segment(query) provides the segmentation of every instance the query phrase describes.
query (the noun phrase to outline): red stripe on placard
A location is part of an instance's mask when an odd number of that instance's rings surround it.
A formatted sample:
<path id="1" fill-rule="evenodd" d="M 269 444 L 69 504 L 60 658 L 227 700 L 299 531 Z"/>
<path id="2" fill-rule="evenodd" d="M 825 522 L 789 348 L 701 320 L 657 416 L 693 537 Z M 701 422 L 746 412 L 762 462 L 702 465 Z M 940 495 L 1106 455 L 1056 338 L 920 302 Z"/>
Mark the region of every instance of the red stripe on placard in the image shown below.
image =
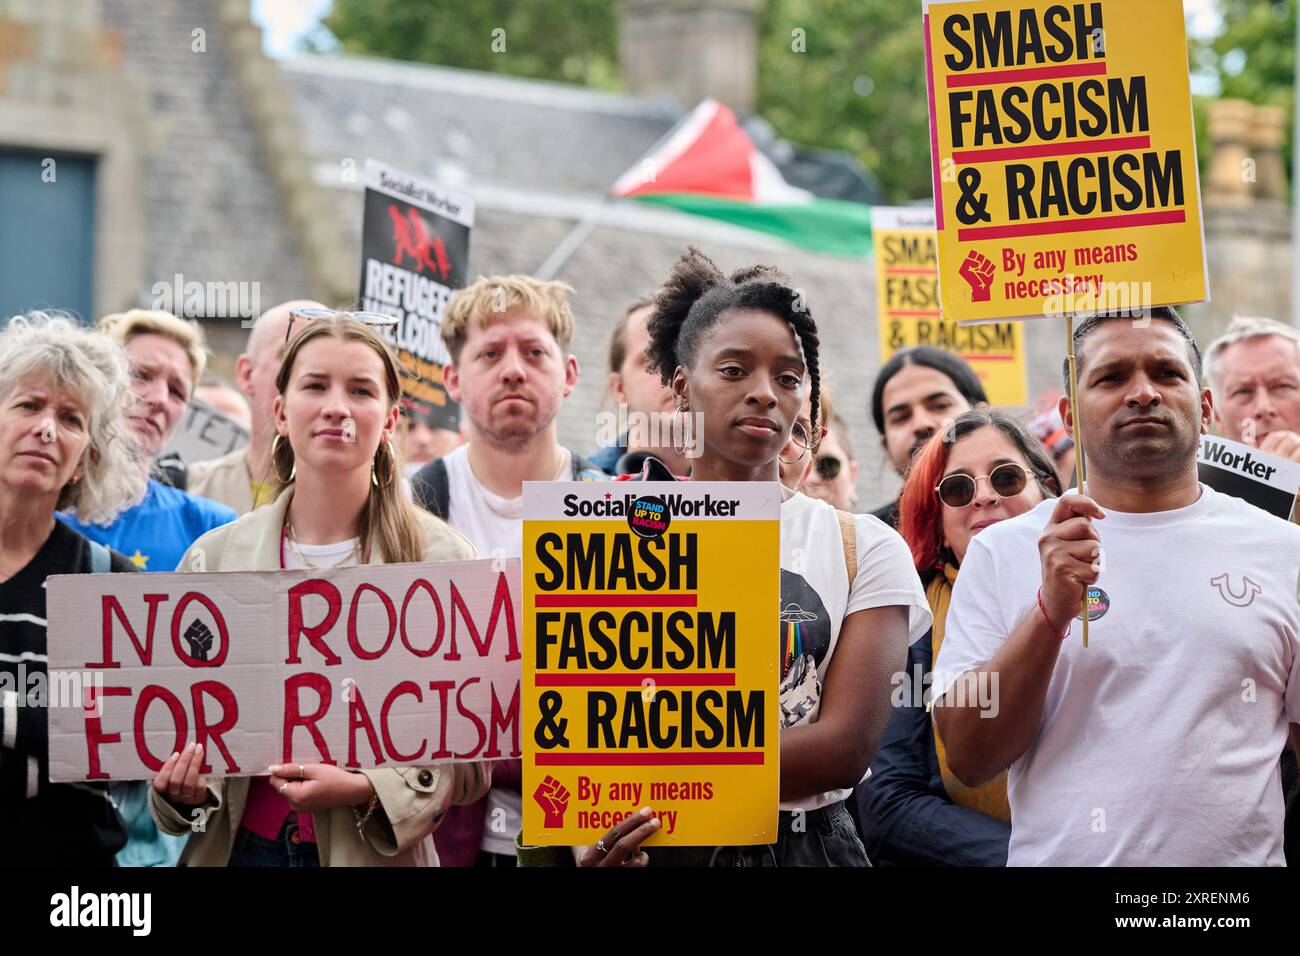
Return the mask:
<path id="1" fill-rule="evenodd" d="M 535 595 L 534 606 L 538 608 L 595 608 L 608 607 L 627 608 L 650 607 L 677 607 L 692 608 L 696 607 L 698 598 L 696 594 L 664 594 L 648 595 L 626 594 L 564 594 L 560 595 Z"/>
<path id="2" fill-rule="evenodd" d="M 534 676 L 534 685 L 538 687 L 560 687 L 643 686 L 648 679 L 655 686 L 671 687 L 722 686 L 736 686 L 736 674 L 729 672 L 677 674 L 656 672 L 640 674 L 539 673 Z"/>
<path id="3" fill-rule="evenodd" d="M 887 267 L 884 271 L 887 274 L 898 274 L 937 275 L 936 269 L 932 267 L 928 268 Z"/>
<path id="4" fill-rule="evenodd" d="M 1107 67 L 1104 61 L 1098 62 L 989 71 L 967 74 L 959 74 L 949 75 L 946 79 L 946 86 L 951 89 L 955 88 L 998 85 L 1025 81 L 1106 75 Z"/>
<path id="5" fill-rule="evenodd" d="M 1185 222 L 1186 214 L 1184 210 L 1063 221 L 987 227 L 975 227 L 958 230 L 958 241 L 973 241 L 1074 233 L 1166 224 L 1176 224 Z"/>
<path id="6" fill-rule="evenodd" d="M 535 755 L 536 766 L 688 766 L 761 765 L 765 763 L 765 754 L 761 751 L 724 751 L 709 753 L 637 753 L 615 752 L 555 753 L 539 753 Z"/>
<path id="7" fill-rule="evenodd" d="M 964 165 L 1007 160 L 1093 154 L 1123 150 L 1149 148 L 1151 144 L 1150 136 L 1133 136 L 1087 141 L 1077 141 L 984 149 L 954 151 L 953 158 L 956 163 Z"/>
<path id="8" fill-rule="evenodd" d="M 937 310 L 932 311 L 922 310 L 888 310 L 887 314 L 891 316 L 920 317 L 936 317 L 941 315 L 941 312 Z"/>

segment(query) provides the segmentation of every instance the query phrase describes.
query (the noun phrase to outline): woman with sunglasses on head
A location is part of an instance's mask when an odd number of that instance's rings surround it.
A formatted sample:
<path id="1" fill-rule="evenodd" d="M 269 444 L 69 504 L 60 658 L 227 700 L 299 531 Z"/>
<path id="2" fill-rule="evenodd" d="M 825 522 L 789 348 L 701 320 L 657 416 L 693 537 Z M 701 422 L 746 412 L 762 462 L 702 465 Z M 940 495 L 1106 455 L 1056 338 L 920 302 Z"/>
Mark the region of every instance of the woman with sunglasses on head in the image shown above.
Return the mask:
<path id="1" fill-rule="evenodd" d="M 657 829 L 655 817 L 634 814 L 581 854 L 579 865 L 869 866 L 844 800 L 865 774 L 888 715 L 891 677 L 904 662 L 907 644 L 925 631 L 929 616 L 918 580 L 900 536 L 871 516 L 845 516 L 827 504 L 785 488 L 781 510 L 779 638 L 782 642 L 781 683 L 780 808 L 777 843 L 751 847 L 639 847 Z M 726 276 L 697 249 L 688 250 L 656 297 L 648 356 L 666 384 L 671 384 L 678 408 L 702 421 L 701 455 L 692 462 L 691 481 L 778 481 L 782 458 L 806 398 L 813 435 L 819 434 L 819 343 L 817 327 L 798 293 L 774 270 L 757 266 Z M 807 432 L 797 438 L 794 462 L 813 453 Z M 671 478 L 654 460 L 637 478 Z"/>
<path id="2" fill-rule="evenodd" d="M 926 706 L 933 663 L 941 647 L 951 590 L 972 537 L 992 524 L 1023 514 L 1047 497 L 1057 497 L 1061 491 L 1053 464 L 1041 445 L 1026 428 L 1003 411 L 967 411 L 923 446 L 913 461 L 899 500 L 899 527 L 924 582 L 933 618 L 932 633 L 910 647 L 905 681 L 895 692 L 898 698 L 872 764 L 872 775 L 857 793 L 860 822 L 869 853 L 878 864 L 909 866 L 1005 866 L 1011 827 L 1005 774 L 979 788 L 964 787 L 949 770 Z M 995 689 L 988 705 L 996 706 Z"/>
<path id="3" fill-rule="evenodd" d="M 392 443 L 401 393 L 398 363 L 390 347 L 371 325 L 343 314 L 315 317 L 296 331 L 280 366 L 274 410 L 277 431 L 270 462 L 280 488 L 275 501 L 199 538 L 182 559 L 179 571 L 259 571 L 469 559 L 476 555 L 468 541 L 439 520 L 411 505 L 401 488 L 402 465 Z M 149 807 L 160 827 L 168 833 L 189 834 L 198 808 L 205 812 L 205 826 L 190 836 L 180 865 L 252 866 L 438 865 L 431 833 L 450 805 L 473 802 L 487 792 L 490 764 L 464 763 L 351 772 L 335 765 L 315 763 L 272 766 L 271 776 L 204 779 L 204 751 L 193 744 L 168 758 L 153 782 Z"/>

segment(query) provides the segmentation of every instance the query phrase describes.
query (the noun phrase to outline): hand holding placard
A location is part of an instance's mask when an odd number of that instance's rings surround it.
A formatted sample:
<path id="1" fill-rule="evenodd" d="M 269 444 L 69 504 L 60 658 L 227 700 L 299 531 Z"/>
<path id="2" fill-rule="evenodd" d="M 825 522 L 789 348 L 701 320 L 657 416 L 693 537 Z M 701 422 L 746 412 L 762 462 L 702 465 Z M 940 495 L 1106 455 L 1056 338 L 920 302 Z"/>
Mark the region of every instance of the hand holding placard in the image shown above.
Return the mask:
<path id="1" fill-rule="evenodd" d="M 1096 562 L 1100 554 L 1100 537 L 1091 519 L 1103 519 L 1106 515 L 1092 499 L 1080 494 L 1067 494 L 1058 499 L 1048 523 L 1039 539 L 1042 584 L 1041 597 L 1043 609 L 1058 634 L 1066 630 L 1068 622 L 1079 612 L 1081 591 L 1096 582 L 1100 576 Z"/>

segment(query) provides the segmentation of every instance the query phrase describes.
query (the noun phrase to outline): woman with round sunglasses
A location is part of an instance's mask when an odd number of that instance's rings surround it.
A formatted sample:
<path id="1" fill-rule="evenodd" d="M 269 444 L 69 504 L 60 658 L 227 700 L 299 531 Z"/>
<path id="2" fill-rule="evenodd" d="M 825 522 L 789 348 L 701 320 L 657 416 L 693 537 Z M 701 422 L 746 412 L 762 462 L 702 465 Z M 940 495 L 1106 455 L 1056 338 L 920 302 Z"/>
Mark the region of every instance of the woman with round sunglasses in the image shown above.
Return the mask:
<path id="1" fill-rule="evenodd" d="M 641 841 L 656 831 L 657 817 L 633 814 L 583 852 L 578 865 L 867 866 L 869 862 L 844 802 L 866 773 L 874 747 L 888 719 L 890 680 L 904 661 L 907 643 L 923 635 L 930 616 L 904 544 L 896 533 L 871 516 L 846 516 L 787 487 L 782 490 L 780 541 L 780 616 L 782 649 L 780 693 L 780 809 L 776 844 L 746 847 L 654 847 L 643 851 Z M 691 481 L 779 481 L 781 461 L 797 462 L 812 453 L 812 441 L 789 442 L 806 399 L 813 436 L 820 435 L 820 374 L 818 329 L 797 291 L 775 270 L 758 266 L 726 276 L 697 249 L 682 255 L 656 299 L 648 356 L 665 383 L 671 385 L 679 409 L 702 420 L 701 453 L 692 463 Z M 654 459 L 638 477 L 672 478 Z"/>
<path id="2" fill-rule="evenodd" d="M 271 446 L 270 466 L 278 483 L 276 500 L 198 539 L 183 556 L 179 571 L 267 571 L 469 559 L 476 556 L 470 541 L 409 501 L 401 486 L 402 462 L 393 444 L 401 399 L 400 370 L 396 355 L 372 324 L 348 315 L 325 314 L 300 327 L 288 345 L 277 377 L 274 407 L 277 435 Z M 260 867 L 425 866 L 438 864 L 432 833 L 451 805 L 473 803 L 488 790 L 490 763 L 439 764 L 351 771 L 327 762 L 273 765 L 268 776 L 205 779 L 203 747 L 192 742 L 164 762 L 149 791 L 150 811 L 163 832 L 190 836 L 179 865 Z"/>
<path id="3" fill-rule="evenodd" d="M 933 618 L 931 634 L 910 646 L 905 680 L 896 688 L 893 713 L 872 763 L 872 775 L 857 793 L 860 822 L 869 854 L 878 865 L 917 866 L 1005 866 L 1010 831 L 1005 774 L 980 788 L 967 788 L 947 768 L 942 742 L 934 730 L 927 707 L 932 665 L 942 643 L 948 605 L 959 568 L 972 538 L 990 525 L 1027 512 L 1046 497 L 1057 497 L 1061 489 L 1051 459 L 1028 429 L 1002 410 L 967 411 L 927 442 L 914 458 L 899 501 L 899 527 L 924 583 Z"/>

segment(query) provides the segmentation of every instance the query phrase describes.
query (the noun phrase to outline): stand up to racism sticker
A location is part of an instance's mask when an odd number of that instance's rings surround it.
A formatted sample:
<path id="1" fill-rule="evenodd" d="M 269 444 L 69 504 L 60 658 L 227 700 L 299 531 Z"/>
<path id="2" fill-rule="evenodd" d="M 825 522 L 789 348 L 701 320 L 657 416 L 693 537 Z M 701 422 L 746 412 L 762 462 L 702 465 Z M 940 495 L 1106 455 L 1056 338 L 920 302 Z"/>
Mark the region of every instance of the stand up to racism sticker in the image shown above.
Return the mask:
<path id="1" fill-rule="evenodd" d="M 524 737 L 524 842 L 534 845 L 592 844 L 625 817 L 650 804 L 663 822 L 651 844 L 750 845 L 775 841 L 779 795 L 778 610 L 780 601 L 779 498 L 775 484 L 641 482 L 624 485 L 546 482 L 525 484 L 524 543 L 524 674 L 521 709 Z"/>
<path id="2" fill-rule="evenodd" d="M 1206 300 L 1208 291 L 1183 13 L 1181 0 L 1097 0 L 1069 3 L 1046 0 L 923 0 L 942 310 L 948 320 L 983 320 L 1123 311 Z"/>

